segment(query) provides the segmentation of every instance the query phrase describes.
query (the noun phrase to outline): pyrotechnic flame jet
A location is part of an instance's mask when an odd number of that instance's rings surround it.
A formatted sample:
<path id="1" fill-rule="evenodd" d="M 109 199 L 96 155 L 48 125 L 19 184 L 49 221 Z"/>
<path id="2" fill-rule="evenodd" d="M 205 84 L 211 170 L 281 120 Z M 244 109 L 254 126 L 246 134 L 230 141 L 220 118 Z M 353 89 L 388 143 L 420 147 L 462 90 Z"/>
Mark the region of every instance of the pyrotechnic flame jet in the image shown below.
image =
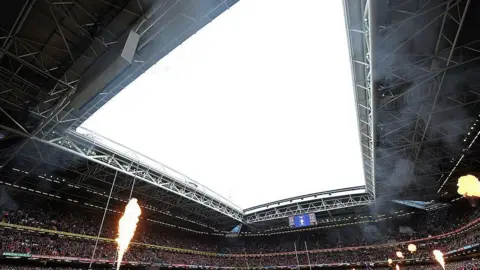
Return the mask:
<path id="1" fill-rule="evenodd" d="M 416 245 L 413 244 L 409 244 L 408 246 L 408 250 L 412 253 L 416 252 L 417 248 Z"/>
<path id="2" fill-rule="evenodd" d="M 467 175 L 459 178 L 457 184 L 458 188 L 457 192 L 461 195 L 465 196 L 466 197 L 480 197 L 480 183 L 476 177 L 472 175 Z"/>
<path id="3" fill-rule="evenodd" d="M 124 213 L 119 222 L 118 229 L 118 237 L 116 241 L 118 245 L 117 270 L 119 270 L 124 254 L 128 248 L 130 242 L 134 235 L 141 211 L 141 209 L 138 204 L 137 199 L 133 198 L 127 203 Z"/>
<path id="4" fill-rule="evenodd" d="M 401 251 L 397 251 L 396 254 L 397 257 L 400 258 L 404 258 L 403 253 Z"/>
<path id="5" fill-rule="evenodd" d="M 445 262 L 443 257 L 443 253 L 442 252 L 438 250 L 434 250 L 433 253 L 434 256 L 436 260 L 437 260 L 444 270 L 445 270 Z"/>

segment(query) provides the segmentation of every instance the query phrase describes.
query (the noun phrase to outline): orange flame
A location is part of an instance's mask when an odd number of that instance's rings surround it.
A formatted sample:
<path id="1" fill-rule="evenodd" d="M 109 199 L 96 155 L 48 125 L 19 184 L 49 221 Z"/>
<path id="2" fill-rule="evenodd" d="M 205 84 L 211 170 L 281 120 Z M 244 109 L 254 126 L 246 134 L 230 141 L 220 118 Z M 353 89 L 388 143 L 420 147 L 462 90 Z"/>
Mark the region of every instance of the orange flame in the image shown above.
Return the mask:
<path id="1" fill-rule="evenodd" d="M 457 184 L 458 188 L 457 192 L 461 195 L 465 196 L 466 197 L 480 197 L 480 183 L 476 177 L 472 175 L 467 175 L 459 178 Z"/>
<path id="2" fill-rule="evenodd" d="M 417 248 L 416 245 L 412 244 L 409 244 L 408 247 L 408 251 L 410 251 L 412 253 L 416 252 Z"/>
<path id="3" fill-rule="evenodd" d="M 433 253 L 434 256 L 436 260 L 437 260 L 444 270 L 445 270 L 445 262 L 443 257 L 443 253 L 442 252 L 438 250 L 434 250 Z"/>
<path id="4" fill-rule="evenodd" d="M 116 240 L 118 247 L 117 270 L 119 270 L 124 254 L 128 248 L 130 242 L 134 235 L 141 211 L 141 209 L 136 198 L 132 198 L 128 203 L 125 208 L 124 213 L 119 222 L 118 231 L 118 237 Z"/>
<path id="5" fill-rule="evenodd" d="M 400 270 L 400 268 L 398 264 L 396 264 L 395 268 L 397 269 L 395 270 Z"/>
<path id="6" fill-rule="evenodd" d="M 388 260 L 388 264 L 391 265 L 393 261 L 393 260 L 389 258 Z"/>
<path id="7" fill-rule="evenodd" d="M 404 258 L 403 253 L 401 251 L 397 251 L 396 254 L 397 257 L 400 258 Z"/>

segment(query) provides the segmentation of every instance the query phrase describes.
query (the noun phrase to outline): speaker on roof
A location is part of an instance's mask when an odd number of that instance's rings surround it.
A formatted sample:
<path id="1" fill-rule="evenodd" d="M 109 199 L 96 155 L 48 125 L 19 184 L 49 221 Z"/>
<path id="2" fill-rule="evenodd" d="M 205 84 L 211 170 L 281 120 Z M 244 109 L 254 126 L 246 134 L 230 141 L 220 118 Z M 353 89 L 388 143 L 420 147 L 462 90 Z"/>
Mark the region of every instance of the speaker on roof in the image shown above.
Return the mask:
<path id="1" fill-rule="evenodd" d="M 128 67 L 132 62 L 135 55 L 140 37 L 137 33 L 130 31 L 120 38 L 115 45 L 104 53 L 81 77 L 74 97 L 70 105 L 71 106 L 76 109 L 80 109 L 102 91 L 105 87 Z"/>

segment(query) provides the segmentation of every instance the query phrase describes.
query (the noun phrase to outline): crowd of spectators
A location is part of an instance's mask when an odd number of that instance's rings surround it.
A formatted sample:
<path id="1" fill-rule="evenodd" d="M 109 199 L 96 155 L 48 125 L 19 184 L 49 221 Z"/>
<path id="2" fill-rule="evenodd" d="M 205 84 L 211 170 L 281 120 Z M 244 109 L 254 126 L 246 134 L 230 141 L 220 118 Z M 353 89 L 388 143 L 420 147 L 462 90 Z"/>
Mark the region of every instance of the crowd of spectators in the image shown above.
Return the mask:
<path id="1" fill-rule="evenodd" d="M 154 244 L 160 243 L 165 246 L 199 251 L 221 253 L 269 253 L 294 251 L 294 242 L 303 248 L 306 243 L 309 250 L 389 243 L 396 241 L 404 241 L 436 235 L 453 230 L 480 216 L 476 208 L 462 208 L 460 212 L 452 206 L 449 210 L 441 211 L 431 214 L 422 212 L 402 218 L 390 219 L 374 223 L 367 223 L 301 232 L 280 234 L 268 236 L 247 236 L 228 239 L 222 236 L 196 234 L 191 232 L 161 226 L 141 219 L 133 241 Z M 1 211 L 1 221 L 8 223 L 94 236 L 98 234 L 103 213 L 95 211 L 77 207 L 76 211 L 71 211 L 71 205 L 59 203 L 54 201 L 46 201 L 36 196 L 29 196 L 17 201 L 15 209 Z M 101 236 L 108 238 L 115 238 L 119 215 L 107 215 L 103 224 Z M 400 232 L 399 227 L 405 225 L 409 228 L 409 232 Z"/>
<path id="2" fill-rule="evenodd" d="M 446 265 L 445 270 L 479 270 L 480 262 L 477 260 L 466 260 L 464 261 L 460 261 L 448 263 L 447 261 Z M 79 270 L 83 268 L 52 267 L 47 267 L 29 266 L 7 265 L 0 265 L 0 269 L 5 270 L 34 270 L 38 269 L 47 270 Z M 401 265 L 400 268 L 402 270 L 441 270 L 441 267 L 437 264 L 426 264 L 424 265 Z M 371 266 L 366 269 L 374 270 L 388 270 L 395 269 L 395 265 L 392 265 L 388 267 L 377 267 Z M 100 268 L 96 267 L 97 270 L 104 269 L 112 269 L 110 268 Z M 242 268 L 246 268 L 248 266 L 238 266 Z"/>
<path id="3" fill-rule="evenodd" d="M 386 221 L 368 224 L 361 224 L 268 236 L 244 236 L 229 238 L 223 236 L 205 235 L 163 227 L 141 220 L 133 241 L 160 246 L 223 254 L 214 256 L 189 252 L 181 252 L 138 245 L 132 245 L 123 260 L 161 264 L 173 264 L 239 267 L 287 266 L 315 264 L 370 262 L 385 261 L 389 258 L 395 259 L 395 251 L 404 250 L 405 259 L 432 258 L 431 250 L 438 249 L 446 251 L 479 242 L 480 230 L 472 230 L 446 239 L 420 242 L 416 253 L 412 254 L 406 252 L 406 246 L 394 242 L 406 241 L 448 232 L 458 228 L 479 216 L 479 212 L 474 208 L 458 210 L 453 206 L 450 210 L 439 211 L 434 214 L 422 213 L 402 219 L 390 219 Z M 90 258 L 95 248 L 95 258 L 114 260 L 116 256 L 116 245 L 112 242 L 100 241 L 96 244 L 95 240 L 76 237 L 71 237 L 25 230 L 21 231 L 13 229 L 0 227 L 0 252 L 7 252 L 82 258 Z M 15 209 L 7 209 L 0 212 L 1 222 L 92 236 L 97 236 L 102 213 L 83 209 L 73 212 L 68 209 L 72 206 L 52 201 L 42 201 L 40 207 L 36 197 L 31 197 L 17 203 Z M 115 238 L 118 216 L 111 215 L 106 218 L 101 233 L 102 237 Z M 399 231 L 398 226 L 408 226 L 408 233 Z M 344 248 L 340 250 L 327 251 L 321 249 Z M 273 256 L 268 253 L 284 253 Z M 379 245 L 390 242 L 390 246 Z M 298 252 L 293 252 L 297 246 Z M 307 247 L 309 252 L 304 252 Z"/>
<path id="4" fill-rule="evenodd" d="M 173 264 L 246 267 L 281 266 L 317 264 L 372 262 L 385 261 L 389 258 L 395 259 L 395 251 L 402 250 L 406 259 L 432 258 L 432 249 L 449 250 L 461 247 L 467 244 L 479 243 L 480 230 L 471 230 L 449 238 L 432 241 L 421 242 L 417 244 L 418 250 L 412 254 L 407 251 L 405 245 L 381 246 L 374 246 L 342 249 L 328 252 L 323 252 L 312 251 L 307 254 L 304 250 L 299 250 L 297 254 L 293 253 L 273 256 L 268 254 L 252 256 L 232 256 L 228 254 L 223 256 L 214 256 L 180 252 L 151 248 L 139 245 L 133 245 L 123 258 L 128 261 L 145 262 L 161 264 Z M 0 239 L 0 248 L 1 252 L 25 253 L 54 256 L 86 258 L 90 258 L 96 243 L 89 239 L 83 239 L 24 231 L 17 231 L 10 229 L 6 229 L 1 232 Z M 116 253 L 115 244 L 111 242 L 99 241 L 95 253 L 95 258 L 114 260 Z"/>

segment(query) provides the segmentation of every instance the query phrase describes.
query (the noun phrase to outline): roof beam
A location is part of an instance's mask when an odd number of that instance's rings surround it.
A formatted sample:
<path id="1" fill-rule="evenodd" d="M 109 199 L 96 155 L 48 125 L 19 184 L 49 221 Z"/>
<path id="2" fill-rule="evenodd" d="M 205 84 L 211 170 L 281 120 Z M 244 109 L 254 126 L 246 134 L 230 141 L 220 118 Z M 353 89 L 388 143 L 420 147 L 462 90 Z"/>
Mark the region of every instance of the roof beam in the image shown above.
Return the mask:
<path id="1" fill-rule="evenodd" d="M 372 52 L 374 28 L 371 23 L 373 12 L 370 10 L 373 5 L 370 0 L 354 1 L 344 0 L 344 8 L 351 65 L 353 82 L 353 86 L 358 122 L 359 134 L 361 147 L 365 181 L 367 191 L 374 199 L 376 195 L 375 186 L 375 136 L 374 99 L 373 70 L 372 66 L 374 66 Z"/>
<path id="2" fill-rule="evenodd" d="M 306 202 L 300 202 L 284 206 L 276 207 L 265 211 L 261 211 L 245 216 L 245 220 L 247 224 L 257 223 L 272 220 L 290 217 L 291 216 L 311 213 L 322 212 L 346 208 L 369 205 L 375 201 L 367 192 L 362 194 L 358 194 L 339 197 L 322 199 Z"/>
<path id="3" fill-rule="evenodd" d="M 0 124 L 0 127 L 15 134 L 29 138 L 36 141 L 62 150 L 69 153 L 99 164 L 114 170 L 151 184 L 155 186 L 186 198 L 220 213 L 240 222 L 243 222 L 243 211 L 229 205 L 221 200 L 212 196 L 192 185 L 185 179 L 176 179 L 166 171 L 171 170 L 160 164 L 160 168 L 153 168 L 140 162 L 141 166 L 138 169 L 135 165 L 137 161 L 123 154 L 113 150 L 108 147 L 79 134 L 75 132 L 69 132 L 65 135 L 60 135 L 49 140 L 42 139 L 8 127 Z M 135 153 L 136 157 L 140 154 Z"/>

